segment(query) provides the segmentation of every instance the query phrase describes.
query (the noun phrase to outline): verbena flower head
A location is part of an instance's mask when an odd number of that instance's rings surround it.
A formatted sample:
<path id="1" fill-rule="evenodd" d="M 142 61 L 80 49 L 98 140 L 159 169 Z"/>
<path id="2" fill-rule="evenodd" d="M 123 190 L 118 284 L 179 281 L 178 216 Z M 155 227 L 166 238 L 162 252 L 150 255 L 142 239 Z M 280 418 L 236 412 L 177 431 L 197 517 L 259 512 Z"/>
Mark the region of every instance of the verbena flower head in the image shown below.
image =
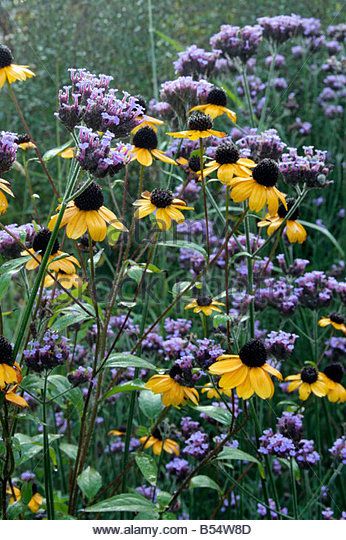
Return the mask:
<path id="1" fill-rule="evenodd" d="M 182 458 L 175 457 L 174 459 L 169 462 L 166 466 L 166 471 L 170 474 L 174 475 L 175 476 L 179 479 L 184 479 L 190 471 L 190 467 L 188 461 Z"/>
<path id="2" fill-rule="evenodd" d="M 197 458 L 204 457 L 208 450 L 209 449 L 208 436 L 205 432 L 199 431 L 193 433 L 186 442 L 186 446 L 183 448 L 182 452 L 187 455 Z"/>
<path id="3" fill-rule="evenodd" d="M 7 258 L 14 258 L 20 256 L 21 249 L 18 245 L 16 239 L 24 244 L 31 245 L 35 233 L 34 224 L 29 223 L 18 226 L 17 224 L 11 224 L 6 227 L 11 233 L 11 235 L 4 231 L 0 231 L 0 254 Z"/>
<path id="4" fill-rule="evenodd" d="M 213 85 L 203 79 L 196 81 L 190 76 L 183 76 L 171 81 L 166 81 L 161 85 L 160 96 L 161 101 L 169 104 L 177 117 L 185 121 L 189 109 L 194 106 L 205 100 Z"/>
<path id="5" fill-rule="evenodd" d="M 207 51 L 194 45 L 190 45 L 185 51 L 178 53 L 178 59 L 173 63 L 176 74 L 180 76 L 191 76 L 197 79 L 209 77 L 214 69 L 216 61 L 220 54 L 220 51 Z"/>
<path id="6" fill-rule="evenodd" d="M 258 133 L 256 128 L 251 128 L 249 133 L 235 142 L 242 149 L 247 149 L 251 152 L 248 157 L 250 157 L 257 162 L 263 159 L 268 158 L 277 161 L 281 157 L 286 145 L 280 138 L 276 129 L 269 129 L 262 132 Z"/>
<path id="7" fill-rule="evenodd" d="M 65 337 L 60 337 L 58 333 L 47 330 L 41 340 L 33 340 L 28 343 L 28 347 L 24 350 L 23 354 L 25 362 L 28 368 L 36 372 L 43 372 L 41 371 L 52 369 L 57 366 L 64 364 L 68 358 L 70 353 L 70 349 L 68 341 Z"/>
<path id="8" fill-rule="evenodd" d="M 6 131 L 0 131 L 0 175 L 8 171 L 9 171 L 16 159 L 16 154 L 18 149 L 18 145 L 15 140 L 18 140 L 18 134 Z"/>
<path id="9" fill-rule="evenodd" d="M 90 367 L 79 366 L 77 369 L 67 375 L 68 380 L 70 381 L 73 386 L 78 386 L 87 382 L 90 382 L 92 378 L 92 368 Z"/>
<path id="10" fill-rule="evenodd" d="M 273 430 L 271 428 L 264 431 L 262 436 L 258 438 L 261 444 L 259 448 L 259 452 L 264 455 L 272 455 L 283 458 L 294 457 L 296 453 L 295 446 L 291 439 L 286 437 L 280 433 L 273 433 Z"/>
<path id="11" fill-rule="evenodd" d="M 316 149 L 311 146 L 307 147 L 303 146 L 304 156 L 299 156 L 296 148 L 288 148 L 288 152 L 283 154 L 279 163 L 279 168 L 285 182 L 288 184 L 294 185 L 306 183 L 307 186 L 311 188 L 316 187 L 324 187 L 328 184 L 327 177 L 331 170 L 331 166 L 327 160 L 327 152 Z"/>
<path id="12" fill-rule="evenodd" d="M 290 15 L 282 15 L 271 17 L 262 17 L 257 20 L 263 31 L 263 36 L 278 43 L 282 43 L 294 37 L 302 34 L 303 28 L 302 20 L 300 16 L 294 14 Z"/>
<path id="13" fill-rule="evenodd" d="M 295 343 L 299 336 L 295 334 L 282 331 L 271 331 L 266 338 L 264 342 L 269 355 L 273 355 L 276 359 L 283 360 L 288 359 L 294 349 Z"/>
<path id="14" fill-rule="evenodd" d="M 278 417 L 277 428 L 282 435 L 291 439 L 296 442 L 300 440 L 302 436 L 303 432 L 303 415 L 285 411 L 279 419 Z"/>
<path id="15" fill-rule="evenodd" d="M 131 159 L 131 144 L 118 143 L 113 148 L 111 145 L 114 136 L 111 132 L 107 131 L 101 136 L 93 132 L 90 128 L 80 127 L 79 136 L 78 152 L 76 157 L 82 169 L 89 171 L 92 175 L 98 178 L 103 178 L 108 175 L 113 176 L 119 172 Z"/>
<path id="16" fill-rule="evenodd" d="M 241 28 L 237 26 L 227 25 L 222 25 L 219 32 L 211 37 L 210 43 L 213 48 L 217 50 L 221 50 L 223 54 L 231 58 L 238 58 L 245 62 L 251 57 L 255 55 L 262 39 L 262 30 L 259 25 L 251 26 L 246 26 Z"/>
<path id="17" fill-rule="evenodd" d="M 257 503 L 257 511 L 260 517 L 266 517 L 270 511 L 270 519 L 275 520 L 279 518 L 275 501 L 270 498 L 268 499 L 269 503 L 270 510 L 267 509 L 267 507 L 260 503 Z M 283 507 L 279 509 L 280 513 L 287 515 L 289 510 L 285 507 Z"/>
<path id="18" fill-rule="evenodd" d="M 313 309 L 329 305 L 338 287 L 338 283 L 336 279 L 327 275 L 321 271 L 314 271 L 308 272 L 296 280 L 296 293 L 298 294 L 300 303 L 304 306 Z"/>
<path id="19" fill-rule="evenodd" d="M 329 451 L 333 457 L 339 460 L 344 464 L 346 464 L 346 437 L 344 434 L 343 436 L 337 439 L 333 444 L 333 445 L 329 450 Z"/>
<path id="20" fill-rule="evenodd" d="M 297 451 L 295 457 L 298 464 L 301 468 L 308 468 L 311 466 L 316 464 L 320 459 L 319 453 L 315 450 L 314 445 L 314 441 L 310 440 L 302 439 L 297 446 Z"/>

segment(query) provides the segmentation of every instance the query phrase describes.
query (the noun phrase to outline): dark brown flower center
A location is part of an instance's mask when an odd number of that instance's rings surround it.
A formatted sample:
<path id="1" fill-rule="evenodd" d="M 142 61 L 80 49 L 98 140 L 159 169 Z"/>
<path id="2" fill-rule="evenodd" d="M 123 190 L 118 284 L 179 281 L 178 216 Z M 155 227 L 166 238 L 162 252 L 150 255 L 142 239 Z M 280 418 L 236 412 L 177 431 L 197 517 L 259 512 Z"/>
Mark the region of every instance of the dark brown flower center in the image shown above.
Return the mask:
<path id="1" fill-rule="evenodd" d="M 227 105 L 227 97 L 225 92 L 222 88 L 214 87 L 209 93 L 207 99 L 207 103 L 216 105 L 224 107 Z"/>
<path id="2" fill-rule="evenodd" d="M 267 353 L 263 342 L 257 339 L 252 339 L 241 348 L 239 352 L 239 356 L 242 362 L 248 367 L 259 367 L 263 366 L 266 362 L 267 358 Z"/>
<path id="3" fill-rule="evenodd" d="M 324 373 L 328 378 L 337 383 L 340 383 L 342 380 L 344 371 L 342 365 L 338 363 L 334 363 L 329 365 L 325 368 Z"/>
<path id="4" fill-rule="evenodd" d="M 345 320 L 345 319 L 341 314 L 334 312 L 332 313 L 331 313 L 329 317 L 331 321 L 337 324 L 344 324 Z"/>
<path id="5" fill-rule="evenodd" d="M 11 366 L 14 364 L 13 349 L 11 344 L 5 337 L 0 335 L 0 363 L 3 363 L 7 364 Z"/>
<path id="6" fill-rule="evenodd" d="M 146 101 L 144 97 L 140 95 L 138 95 L 134 97 L 139 106 L 142 107 L 143 111 L 143 113 L 146 113 L 147 111 L 147 105 Z"/>
<path id="7" fill-rule="evenodd" d="M 10 49 L 7 46 L 0 44 L 0 69 L 10 66 L 13 62 L 13 56 Z"/>
<path id="8" fill-rule="evenodd" d="M 288 210 L 286 210 L 282 203 L 279 205 L 278 212 L 279 217 L 283 219 L 285 218 L 287 214 L 293 207 L 295 203 L 296 202 L 294 198 L 287 198 L 286 201 Z M 297 208 L 289 218 L 289 220 L 294 220 L 298 219 L 299 215 L 299 208 Z"/>
<path id="9" fill-rule="evenodd" d="M 33 239 L 32 243 L 32 247 L 35 252 L 39 252 L 43 256 L 46 251 L 52 234 L 50 230 L 46 228 L 42 228 L 41 230 L 36 233 Z M 60 247 L 58 240 L 55 240 L 51 252 L 52 256 L 57 253 Z"/>
<path id="10" fill-rule="evenodd" d="M 27 143 L 31 142 L 30 136 L 26 134 L 22 134 L 24 135 L 18 135 L 17 139 L 15 141 L 16 144 L 21 145 L 19 144 Z"/>
<path id="11" fill-rule="evenodd" d="M 206 307 L 211 305 L 212 301 L 212 297 L 208 296 L 200 296 L 196 299 L 198 306 L 202 307 Z"/>
<path id="12" fill-rule="evenodd" d="M 172 192 L 168 190 L 164 190 L 159 188 L 155 188 L 152 192 L 150 198 L 151 203 L 157 207 L 158 208 L 165 208 L 171 205 L 173 201 L 173 196 Z"/>
<path id="13" fill-rule="evenodd" d="M 194 111 L 189 117 L 187 122 L 188 130 L 199 131 L 203 131 L 208 130 L 212 128 L 212 120 L 210 116 L 203 113 L 199 111 Z"/>
<path id="14" fill-rule="evenodd" d="M 273 160 L 268 158 L 264 158 L 253 170 L 253 178 L 257 183 L 266 187 L 272 187 L 276 185 L 278 179 L 279 173 L 279 169 L 277 163 Z"/>
<path id="15" fill-rule="evenodd" d="M 162 441 L 162 436 L 160 431 L 157 427 L 151 434 L 152 436 L 160 441 Z"/>
<path id="16" fill-rule="evenodd" d="M 188 162 L 189 169 L 194 172 L 198 172 L 201 168 L 200 163 L 200 157 L 196 155 L 192 156 L 191 156 Z"/>
<path id="17" fill-rule="evenodd" d="M 318 377 L 318 373 L 317 369 L 311 366 L 307 366 L 302 369 L 301 374 L 301 380 L 306 383 L 311 384 L 317 381 Z"/>
<path id="18" fill-rule="evenodd" d="M 148 150 L 152 150 L 157 148 L 158 142 L 157 136 L 154 130 L 147 126 L 138 130 L 135 134 L 133 138 L 133 143 L 136 148 L 143 148 Z"/>
<path id="19" fill-rule="evenodd" d="M 85 211 L 98 210 L 104 203 L 104 198 L 101 187 L 96 183 L 92 182 L 83 192 L 74 199 L 74 202 L 78 209 Z M 82 187 L 81 185 L 77 188 L 79 189 Z"/>
<path id="20" fill-rule="evenodd" d="M 239 150 L 233 142 L 227 141 L 220 144 L 217 148 L 215 154 L 215 161 L 221 165 L 224 164 L 233 164 L 237 162 L 240 156 Z"/>

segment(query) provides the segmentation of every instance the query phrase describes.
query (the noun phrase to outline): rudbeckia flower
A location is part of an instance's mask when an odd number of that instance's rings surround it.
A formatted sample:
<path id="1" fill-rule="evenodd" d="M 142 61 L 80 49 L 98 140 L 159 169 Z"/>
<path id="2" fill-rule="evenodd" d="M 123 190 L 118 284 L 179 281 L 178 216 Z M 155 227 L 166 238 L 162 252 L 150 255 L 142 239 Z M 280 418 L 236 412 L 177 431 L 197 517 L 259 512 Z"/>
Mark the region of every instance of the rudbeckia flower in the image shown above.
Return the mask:
<path id="1" fill-rule="evenodd" d="M 329 315 L 329 317 L 325 317 L 321 318 L 318 322 L 319 327 L 325 327 L 329 325 L 331 325 L 337 330 L 339 330 L 346 334 L 346 328 L 345 319 L 341 314 L 337 313 L 334 312 Z"/>
<path id="2" fill-rule="evenodd" d="M 31 140 L 29 136 L 25 134 L 26 135 L 20 135 L 15 141 L 16 143 L 19 147 L 20 148 L 25 151 L 31 149 L 36 148 L 36 146 Z"/>
<path id="3" fill-rule="evenodd" d="M 58 153 L 58 156 L 64 159 L 73 159 L 76 155 L 76 148 L 74 147 L 69 147 L 65 149 Z"/>
<path id="4" fill-rule="evenodd" d="M 177 164 L 181 166 L 184 171 L 188 174 L 190 178 L 192 178 L 196 180 L 200 180 L 200 167 L 201 169 L 200 159 L 199 155 L 192 155 L 189 159 L 183 158 L 185 157 L 180 157 L 176 159 Z"/>
<path id="5" fill-rule="evenodd" d="M 212 128 L 213 124 L 212 120 L 210 116 L 198 111 L 194 111 L 189 117 L 187 123 L 187 130 L 179 132 L 168 132 L 167 134 L 173 137 L 178 138 L 186 138 L 190 140 L 196 140 L 213 136 L 215 137 L 222 138 L 226 135 L 224 132 L 217 131 Z"/>
<path id="6" fill-rule="evenodd" d="M 79 288 L 82 286 L 82 279 L 75 273 L 68 273 L 61 271 L 54 273 L 55 280 L 52 275 L 46 275 L 43 287 L 48 288 L 55 284 L 57 280 L 64 288 L 68 290 L 72 288 L 72 287 Z"/>
<path id="7" fill-rule="evenodd" d="M 330 402 L 337 403 L 342 403 L 346 401 L 346 391 L 345 387 L 341 384 L 343 376 L 344 370 L 341 364 L 337 363 L 333 363 L 326 367 L 323 373 L 324 381 L 328 388 L 327 398 Z"/>
<path id="8" fill-rule="evenodd" d="M 18 65 L 13 63 L 13 56 L 11 50 L 7 46 L 0 44 L 0 90 L 7 81 L 10 85 L 11 84 L 18 80 L 19 81 L 23 81 L 36 75 L 25 65 Z"/>
<path id="9" fill-rule="evenodd" d="M 51 235 L 51 231 L 46 228 L 41 228 L 35 235 L 32 242 L 32 247 L 21 252 L 22 256 L 34 255 L 28 261 L 25 266 L 27 270 L 33 270 L 38 267 L 47 249 Z M 80 267 L 80 263 L 75 257 L 61 251 L 59 241 L 55 240 L 51 253 L 48 260 L 48 270 L 51 272 L 61 272 L 67 274 L 74 274 L 76 270 L 75 266 Z"/>
<path id="10" fill-rule="evenodd" d="M 217 170 L 217 178 L 224 184 L 229 184 L 233 177 L 243 177 L 248 178 L 252 175 L 250 169 L 256 167 L 256 163 L 250 159 L 240 157 L 239 150 L 235 144 L 229 141 L 224 141 L 218 146 L 215 153 L 215 159 L 207 163 L 203 173 L 206 176 Z"/>
<path id="11" fill-rule="evenodd" d="M 236 388 L 238 396 L 244 399 L 248 399 L 255 393 L 262 399 L 272 398 L 274 393 L 274 386 L 270 374 L 282 381 L 282 374 L 266 362 L 267 358 L 267 353 L 264 345 L 260 340 L 252 339 L 241 348 L 238 355 L 221 355 L 214 364 L 209 367 L 210 373 L 214 375 L 221 375 L 219 386 L 223 389 L 227 390 Z"/>
<path id="12" fill-rule="evenodd" d="M 185 310 L 192 309 L 194 313 L 198 313 L 202 312 L 206 316 L 210 316 L 213 311 L 222 312 L 222 310 L 217 306 L 224 306 L 224 303 L 213 300 L 213 298 L 209 296 L 199 296 L 187 305 L 185 306 Z"/>
<path id="13" fill-rule="evenodd" d="M 8 201 L 6 197 L 2 192 L 3 191 L 8 194 L 14 197 L 12 190 L 8 187 L 10 184 L 9 182 L 5 180 L 0 178 L 0 215 L 2 215 L 7 211 L 8 205 Z"/>
<path id="14" fill-rule="evenodd" d="M 109 436 L 116 436 L 120 437 L 125 435 L 126 431 L 126 427 L 124 426 L 120 426 L 119 428 L 111 430 L 108 433 Z"/>
<path id="15" fill-rule="evenodd" d="M 281 203 L 279 206 L 277 215 L 275 216 L 266 215 L 264 220 L 258 221 L 258 227 L 268 227 L 267 234 L 270 236 L 281 226 L 289 210 L 293 207 L 295 200 L 291 198 L 286 199 L 287 209 Z M 285 227 L 285 232 L 290 243 L 303 243 L 307 237 L 307 232 L 306 230 L 297 219 L 299 216 L 299 211 L 298 207 L 286 222 Z"/>
<path id="16" fill-rule="evenodd" d="M 164 451 L 170 454 L 175 454 L 177 457 L 180 453 L 180 449 L 179 444 L 175 441 L 169 438 L 163 439 L 160 432 L 157 428 L 151 435 L 150 437 L 144 436 L 139 439 L 139 442 L 143 444 L 144 442 L 144 449 L 152 448 L 154 455 L 160 455 Z"/>
<path id="17" fill-rule="evenodd" d="M 207 97 L 205 104 L 198 105 L 192 108 L 191 111 L 201 111 L 207 115 L 209 115 L 213 120 L 218 117 L 225 114 L 234 124 L 237 118 L 236 113 L 226 107 L 227 103 L 227 97 L 225 92 L 222 88 L 215 87 L 210 90 Z"/>
<path id="18" fill-rule="evenodd" d="M 66 233 L 69 238 L 74 239 L 78 239 L 88 231 L 91 237 L 95 242 L 104 240 L 107 233 L 107 224 L 116 229 L 122 231 L 127 231 L 127 229 L 117 218 L 115 214 L 103 205 L 104 199 L 101 187 L 93 181 L 84 191 L 68 204 L 60 224 L 60 228 L 66 226 Z M 50 220 L 48 229 L 53 230 L 59 214 L 55 214 Z"/>
<path id="19" fill-rule="evenodd" d="M 157 131 L 158 127 L 164 124 L 164 122 L 151 116 L 147 115 L 147 104 L 145 100 L 142 96 L 136 96 L 136 100 L 143 110 L 143 113 L 137 117 L 140 123 L 131 130 L 133 134 L 137 132 L 140 129 L 144 127 L 149 127 L 156 131 Z"/>
<path id="20" fill-rule="evenodd" d="M 232 187 L 231 196 L 234 202 L 242 202 L 248 199 L 250 210 L 259 212 L 267 203 L 270 215 L 276 215 L 279 210 L 279 199 L 287 210 L 285 195 L 278 190 L 276 186 L 279 174 L 279 169 L 277 163 L 271 159 L 265 158 L 252 170 L 252 177 L 245 178 L 241 177 L 236 177 L 230 181 L 230 186 Z"/>
<path id="21" fill-rule="evenodd" d="M 43 496 L 38 493 L 35 484 L 32 487 L 32 496 L 28 504 L 28 507 L 32 513 L 37 513 L 43 502 Z M 14 504 L 16 502 L 20 501 L 22 497 L 20 489 L 15 486 L 7 487 L 6 493 L 10 495 L 10 504 Z"/>
<path id="22" fill-rule="evenodd" d="M 19 372 L 15 362 L 14 364 L 13 349 L 11 344 L 4 336 L 0 336 L 0 389 L 2 389 L 9 385 L 18 383 L 18 379 L 20 374 L 20 369 Z"/>
<path id="23" fill-rule="evenodd" d="M 176 363 L 171 369 L 168 374 L 156 375 L 152 376 L 146 384 L 145 387 L 150 390 L 155 394 L 162 394 L 162 403 L 167 407 L 171 405 L 177 407 L 180 405 L 185 404 L 186 401 L 190 401 L 198 406 L 199 398 L 198 392 L 195 388 L 188 386 L 189 382 L 185 380 L 183 370 Z"/>
<path id="24" fill-rule="evenodd" d="M 7 390 L 5 394 L 5 399 L 10 403 L 18 406 L 24 408 L 24 407 L 28 407 L 28 404 L 24 398 L 16 393 L 17 391 L 18 385 L 13 385 L 15 386 L 10 386 Z M 17 369 L 20 369 L 18 364 L 17 366 L 16 364 Z"/>
<path id="25" fill-rule="evenodd" d="M 208 384 L 205 384 L 201 391 L 202 394 L 207 394 L 207 398 L 210 399 L 221 399 L 220 395 L 224 395 L 230 398 L 232 391 L 231 389 L 226 389 L 220 388 L 216 390 L 211 383 L 206 383 Z"/>
<path id="26" fill-rule="evenodd" d="M 300 399 L 304 401 L 310 396 L 311 392 L 318 397 L 326 396 L 328 392 L 328 388 L 326 384 L 324 375 L 320 372 L 313 366 L 307 366 L 302 369 L 300 373 L 286 377 L 284 381 L 291 381 L 288 387 L 288 392 L 292 392 L 298 389 Z"/>
<path id="27" fill-rule="evenodd" d="M 137 200 L 132 204 L 138 208 L 135 212 L 135 217 L 138 219 L 142 219 L 152 213 L 155 213 L 156 220 L 161 231 L 170 229 L 172 220 L 178 223 L 184 222 L 185 218 L 181 211 L 192 210 L 194 209 L 192 207 L 188 207 L 184 201 L 174 197 L 171 191 L 158 188 L 155 188 L 151 193 L 147 191 L 143 192 L 140 199 Z"/>
<path id="28" fill-rule="evenodd" d="M 134 135 L 132 140 L 133 146 L 131 151 L 132 157 L 131 161 L 136 160 L 142 165 L 147 167 L 152 165 L 153 156 L 161 161 L 169 164 L 176 165 L 176 161 L 165 155 L 165 153 L 157 148 L 158 144 L 157 136 L 154 130 L 150 127 L 141 127 Z"/>

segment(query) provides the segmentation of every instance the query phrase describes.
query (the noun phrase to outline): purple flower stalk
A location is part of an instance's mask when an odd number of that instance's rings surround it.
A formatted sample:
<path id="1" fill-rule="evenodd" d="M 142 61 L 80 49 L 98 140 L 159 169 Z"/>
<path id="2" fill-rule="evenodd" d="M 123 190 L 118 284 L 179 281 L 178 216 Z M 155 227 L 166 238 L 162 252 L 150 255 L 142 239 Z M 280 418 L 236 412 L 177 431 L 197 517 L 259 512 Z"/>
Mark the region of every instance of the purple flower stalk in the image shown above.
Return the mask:
<path id="1" fill-rule="evenodd" d="M 18 135 L 14 133 L 6 131 L 0 131 L 0 174 L 2 174 L 9 171 L 16 159 L 16 155 L 18 147 L 16 140 L 18 139 Z"/>
<path id="2" fill-rule="evenodd" d="M 219 32 L 211 37 L 210 42 L 211 45 L 214 49 L 219 50 L 228 58 L 239 58 L 242 62 L 246 62 L 251 57 L 255 55 L 262 40 L 262 30 L 259 25 L 251 26 L 246 26 L 242 28 L 230 25 L 222 25 Z"/>

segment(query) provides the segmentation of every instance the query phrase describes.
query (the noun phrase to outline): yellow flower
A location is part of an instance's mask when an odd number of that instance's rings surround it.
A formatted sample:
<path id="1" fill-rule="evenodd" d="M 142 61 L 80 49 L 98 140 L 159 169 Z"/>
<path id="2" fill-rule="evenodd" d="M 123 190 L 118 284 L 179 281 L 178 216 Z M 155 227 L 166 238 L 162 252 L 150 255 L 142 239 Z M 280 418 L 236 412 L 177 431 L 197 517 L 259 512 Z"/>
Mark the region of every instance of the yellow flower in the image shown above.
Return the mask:
<path id="1" fill-rule="evenodd" d="M 32 247 L 25 250 L 20 254 L 23 256 L 33 255 L 28 261 L 25 266 L 27 270 L 34 270 L 39 266 L 46 251 L 51 237 L 51 231 L 46 228 L 41 228 L 35 235 L 32 242 Z M 63 252 L 59 249 L 60 245 L 57 239 L 54 244 L 48 260 L 48 270 L 51 272 L 59 272 L 67 274 L 74 274 L 76 270 L 75 266 L 80 267 L 80 263 L 75 257 Z"/>
<path id="2" fill-rule="evenodd" d="M 16 393 L 17 391 L 18 385 L 14 385 L 9 387 L 5 394 L 5 399 L 10 403 L 18 406 L 24 408 L 24 407 L 28 407 L 28 404 L 24 398 Z"/>
<path id="3" fill-rule="evenodd" d="M 158 188 L 155 188 L 151 193 L 146 191 L 141 194 L 141 199 L 136 200 L 133 205 L 137 207 L 135 214 L 136 219 L 141 219 L 155 212 L 156 221 L 161 230 L 166 230 L 170 229 L 172 220 L 178 223 L 184 222 L 185 218 L 181 211 L 192 210 L 194 209 L 192 207 L 188 207 L 184 201 L 178 198 L 174 198 L 171 191 Z"/>
<path id="4" fill-rule="evenodd" d="M 126 431 L 126 427 L 124 426 L 120 426 L 119 428 L 111 430 L 108 433 L 108 435 L 113 436 L 121 436 L 125 435 Z"/>
<path id="5" fill-rule="evenodd" d="M 180 453 L 180 449 L 179 444 L 175 441 L 169 438 L 163 439 L 159 430 L 157 428 L 151 435 L 150 437 L 144 436 L 139 439 L 140 443 L 144 444 L 144 449 L 152 448 L 154 455 L 160 455 L 164 451 L 170 454 L 175 454 L 177 457 Z"/>
<path id="6" fill-rule="evenodd" d="M 37 513 L 43 502 L 43 497 L 37 492 L 35 487 L 33 485 L 32 490 L 33 494 L 28 504 L 28 507 L 32 513 Z M 12 486 L 12 489 L 9 485 L 6 490 L 6 493 L 10 495 L 10 504 L 14 504 L 16 502 L 20 501 L 22 497 L 21 494 L 21 490 L 15 486 Z"/>
<path id="7" fill-rule="evenodd" d="M 147 167 L 152 165 L 153 156 L 161 161 L 169 164 L 176 165 L 176 162 L 172 159 L 165 155 L 165 153 L 157 148 L 158 142 L 157 136 L 155 132 L 152 128 L 147 126 L 148 127 L 142 127 L 135 132 L 132 142 L 134 146 L 131 151 L 132 157 L 132 161 L 137 160 L 142 165 Z"/>
<path id="8" fill-rule="evenodd" d="M 162 394 L 162 402 L 167 407 L 171 405 L 177 407 L 183 404 L 188 400 L 198 406 L 199 396 L 198 391 L 194 388 L 181 384 L 174 379 L 178 378 L 181 382 L 183 379 L 183 371 L 176 363 L 168 374 L 156 375 L 152 376 L 146 384 L 146 388 L 157 394 Z"/>
<path id="9" fill-rule="evenodd" d="M 339 330 L 346 334 L 346 328 L 345 319 L 341 314 L 337 313 L 334 312 L 329 315 L 329 317 L 325 317 L 321 318 L 318 322 L 319 327 L 325 327 L 329 325 L 331 325 L 337 330 Z"/>
<path id="10" fill-rule="evenodd" d="M 223 389 L 229 390 L 235 388 L 239 397 L 244 399 L 248 399 L 255 393 L 262 399 L 272 398 L 274 393 L 274 386 L 270 374 L 282 381 L 282 374 L 266 362 L 267 358 L 267 354 L 264 345 L 260 340 L 252 339 L 241 348 L 238 355 L 221 355 L 214 364 L 209 367 L 210 373 L 214 375 L 221 375 L 219 386 Z"/>
<path id="11" fill-rule="evenodd" d="M 163 121 L 147 115 L 147 104 L 145 99 L 140 94 L 135 97 L 137 104 L 142 108 L 142 112 L 138 115 L 137 119 L 140 123 L 132 129 L 132 134 L 135 134 L 139 130 L 144 127 L 149 127 L 156 131 L 157 131 L 158 127 L 164 124 Z"/>
<path id="12" fill-rule="evenodd" d="M 55 284 L 57 280 L 64 288 L 68 290 L 72 288 L 72 287 L 79 288 L 81 287 L 83 283 L 81 278 L 75 273 L 68 273 L 61 271 L 54 273 L 55 280 L 51 275 L 46 275 L 44 281 L 44 288 L 48 288 Z"/>
<path id="13" fill-rule="evenodd" d="M 230 397 L 232 393 L 232 389 L 227 389 L 221 388 L 215 389 L 211 383 L 206 383 L 208 384 L 205 384 L 201 391 L 204 395 L 206 392 L 208 400 L 209 399 L 221 399 L 220 395 L 224 395 L 228 397 Z"/>
<path id="14" fill-rule="evenodd" d="M 71 159 L 75 157 L 76 148 L 74 147 L 69 147 L 56 154 L 60 157 L 64 159 Z"/>
<path id="15" fill-rule="evenodd" d="M 25 135 L 19 135 L 17 139 L 15 141 L 19 148 L 20 148 L 25 151 L 31 149 L 36 148 L 36 146 L 31 140 L 29 135 L 23 134 Z"/>
<path id="16" fill-rule="evenodd" d="M 3 215 L 7 210 L 8 206 L 8 202 L 6 196 L 1 192 L 3 191 L 8 194 L 14 197 L 12 190 L 8 187 L 10 184 L 9 182 L 5 180 L 0 178 L 0 215 Z"/>
<path id="17" fill-rule="evenodd" d="M 191 111 L 201 111 L 207 115 L 209 115 L 213 120 L 216 118 L 225 114 L 234 124 L 237 118 L 236 113 L 226 107 L 227 103 L 227 97 L 225 91 L 222 89 L 217 87 L 213 87 L 208 94 L 205 104 L 198 105 L 192 108 Z"/>
<path id="18" fill-rule="evenodd" d="M 217 178 L 224 184 L 229 185 L 233 177 L 242 177 L 247 178 L 251 177 L 251 168 L 257 167 L 256 166 L 255 162 L 250 159 L 240 157 L 239 150 L 235 144 L 229 141 L 225 141 L 220 143 L 215 152 L 215 159 L 207 163 L 203 173 L 206 176 L 217 170 Z"/>
<path id="19" fill-rule="evenodd" d="M 328 388 L 326 384 L 324 375 L 320 372 L 313 366 L 307 366 L 302 369 L 300 373 L 286 377 L 284 381 L 291 381 L 288 387 L 288 392 L 292 392 L 298 389 L 300 399 L 304 401 L 310 396 L 311 392 L 318 397 L 326 396 L 328 392 Z"/>
<path id="20" fill-rule="evenodd" d="M 184 131 L 178 132 L 168 132 L 167 134 L 173 137 L 178 138 L 186 138 L 190 140 L 196 140 L 213 136 L 215 137 L 222 138 L 226 135 L 224 132 L 220 132 L 213 129 L 212 128 L 213 125 L 211 117 L 199 111 L 195 111 L 189 116 L 187 124 L 188 129 Z"/>
<path id="21" fill-rule="evenodd" d="M 287 210 L 281 203 L 279 206 L 277 215 L 273 216 L 269 214 L 266 215 L 264 220 L 258 221 L 258 227 L 268 227 L 267 234 L 270 236 L 279 228 L 284 221 L 288 212 L 293 207 L 295 200 L 291 198 L 286 198 Z M 302 243 L 306 240 L 307 236 L 306 230 L 297 219 L 299 215 L 299 211 L 297 208 L 285 223 L 285 229 L 287 237 L 290 243 Z"/>
<path id="22" fill-rule="evenodd" d="M 3 86 L 7 82 L 12 85 L 15 81 L 23 81 L 36 75 L 25 65 L 18 65 L 13 63 L 13 56 L 11 50 L 7 46 L 0 44 L 0 90 Z"/>
<path id="23" fill-rule="evenodd" d="M 267 203 L 270 215 L 273 216 L 277 214 L 280 200 L 287 210 L 285 195 L 276 188 L 279 172 L 278 166 L 274 160 L 265 158 L 252 170 L 252 176 L 246 178 L 242 177 L 236 177 L 229 182 L 232 189 L 231 196 L 234 202 L 242 202 L 248 199 L 250 210 L 259 212 Z"/>
<path id="24" fill-rule="evenodd" d="M 0 335 L 0 390 L 4 389 L 8 385 L 16 384 L 21 381 L 20 369 L 18 365 L 14 362 L 13 349 L 11 344 L 4 336 Z"/>
<path id="25" fill-rule="evenodd" d="M 185 310 L 192 309 L 194 313 L 198 313 L 202 312 L 206 316 L 210 316 L 213 311 L 222 312 L 222 310 L 217 306 L 224 306 L 225 304 L 212 299 L 212 297 L 206 296 L 199 296 L 187 305 L 185 306 Z"/>
<path id="26" fill-rule="evenodd" d="M 72 239 L 77 239 L 84 235 L 87 230 L 94 241 L 103 241 L 107 233 L 107 223 L 118 230 L 127 231 L 126 227 L 118 220 L 114 213 L 104 206 L 103 207 L 104 199 L 101 187 L 93 181 L 85 190 L 72 201 L 68 204 L 59 227 L 61 228 L 67 225 L 66 230 L 67 236 Z M 53 230 L 59 214 L 55 214 L 50 220 L 48 229 Z"/>
<path id="27" fill-rule="evenodd" d="M 341 384 L 343 376 L 344 371 L 342 365 L 338 363 L 334 363 L 327 366 L 322 374 L 323 379 L 328 388 L 327 398 L 330 402 L 337 403 L 344 403 L 346 400 L 346 391 L 345 387 Z"/>

